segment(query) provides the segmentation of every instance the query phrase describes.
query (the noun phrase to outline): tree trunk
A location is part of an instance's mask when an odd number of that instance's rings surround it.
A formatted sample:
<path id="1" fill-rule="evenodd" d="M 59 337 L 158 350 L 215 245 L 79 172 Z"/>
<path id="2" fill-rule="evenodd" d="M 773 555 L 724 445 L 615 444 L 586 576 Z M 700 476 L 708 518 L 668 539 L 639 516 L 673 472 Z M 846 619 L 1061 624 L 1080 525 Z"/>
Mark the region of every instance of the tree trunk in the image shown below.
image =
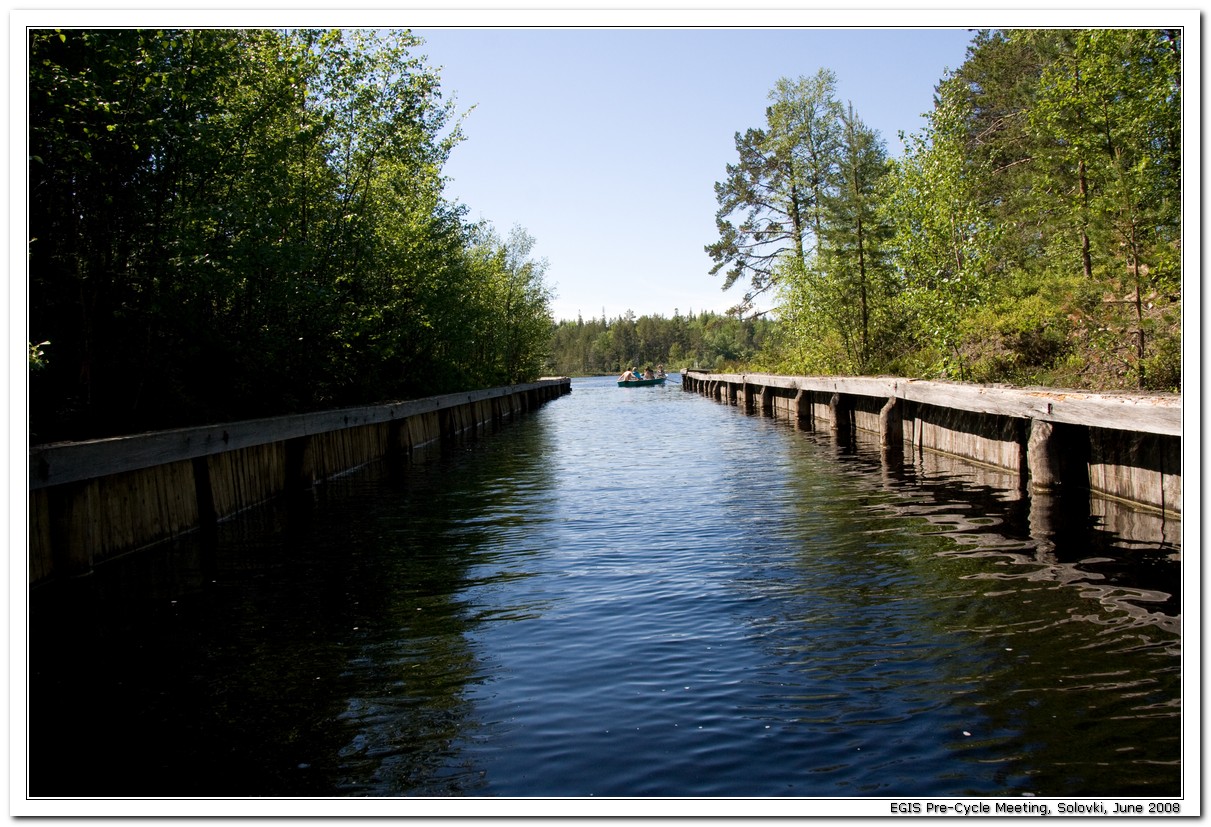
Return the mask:
<path id="1" fill-rule="evenodd" d="M 1088 200 L 1087 173 L 1085 160 L 1081 158 L 1078 163 L 1078 172 L 1079 190 L 1081 198 L 1081 234 L 1082 256 L 1084 275 L 1087 280 L 1092 280 L 1092 268 L 1090 246 L 1090 241 L 1088 233 Z"/>
<path id="2" fill-rule="evenodd" d="M 803 226 L 799 206 L 799 189 L 796 181 L 793 163 L 788 162 L 788 170 L 791 182 L 791 197 L 790 210 L 792 225 L 793 241 L 798 262 L 802 265 L 806 265 L 803 235 Z"/>

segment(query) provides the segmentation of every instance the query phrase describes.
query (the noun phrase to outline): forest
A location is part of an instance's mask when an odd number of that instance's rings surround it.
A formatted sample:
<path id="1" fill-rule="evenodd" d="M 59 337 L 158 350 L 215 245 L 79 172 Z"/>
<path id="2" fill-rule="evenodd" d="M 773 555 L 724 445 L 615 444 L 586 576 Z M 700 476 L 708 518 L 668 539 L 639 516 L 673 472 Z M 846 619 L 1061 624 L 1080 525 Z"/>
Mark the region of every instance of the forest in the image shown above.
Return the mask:
<path id="1" fill-rule="evenodd" d="M 404 31 L 35 29 L 29 31 L 29 415 L 31 442 L 84 438 L 353 405 L 513 383 L 538 377 L 548 356 L 552 322 L 544 261 L 533 259 L 534 239 L 520 226 L 502 235 L 488 223 L 468 223 L 465 207 L 443 197 L 442 165 L 462 136 L 458 118 L 442 97 L 439 76 L 414 55 L 419 39 Z"/>
<path id="2" fill-rule="evenodd" d="M 871 374 L 1097 388 L 1179 389 L 1181 378 L 1181 37 L 1176 31 L 1099 29 L 984 31 L 974 37 L 964 64 L 939 83 L 925 131 L 904 138 L 904 156 L 890 160 L 884 143 L 837 94 L 832 72 L 780 81 L 771 92 L 764 125 L 736 135 L 737 159 L 717 186 L 719 239 L 707 248 L 727 284 L 739 281 L 748 287 L 742 312 L 768 297 L 779 324 L 757 362 L 775 372 Z"/>
<path id="3" fill-rule="evenodd" d="M 617 373 L 630 367 L 645 368 L 663 364 L 669 370 L 696 367 L 722 371 L 750 363 L 758 357 L 776 327 L 772 320 L 760 317 L 745 317 L 735 314 L 725 315 L 707 312 L 684 315 L 675 310 L 673 316 L 645 315 L 638 317 L 631 311 L 618 318 L 562 321 L 554 327 L 551 368 L 554 374 L 573 376 Z"/>
<path id="4" fill-rule="evenodd" d="M 890 158 L 885 140 L 863 123 L 853 103 L 838 100 L 834 72 L 780 79 L 770 91 L 765 123 L 735 134 L 735 158 L 716 185 L 718 238 L 706 247 L 725 290 L 740 283 L 746 294 L 725 320 L 615 319 L 604 333 L 582 322 L 562 322 L 555 331 L 555 365 L 612 370 L 636 360 L 799 375 L 870 374 L 1095 389 L 1181 390 L 1181 35 L 1176 31 L 1100 29 L 983 31 L 974 36 L 963 65 L 939 82 L 924 131 L 902 136 L 903 155 Z M 657 328 L 669 343 L 663 359 L 648 347 Z M 706 329 L 731 332 L 715 339 Z M 633 354 L 618 346 L 634 340 Z"/>
<path id="5" fill-rule="evenodd" d="M 703 244 L 724 290 L 740 284 L 745 296 L 730 313 L 552 320 L 546 261 L 534 258 L 535 240 L 520 226 L 503 234 L 444 195 L 443 164 L 464 135 L 437 73 L 415 54 L 421 40 L 404 30 L 29 30 L 28 287 L 30 441 L 76 439 L 376 402 L 525 381 L 546 373 L 581 375 L 654 365 L 801 374 L 870 374 L 1097 389 L 1180 390 L 1182 375 L 1182 32 L 1130 29 L 980 31 L 974 34 L 964 63 L 937 82 L 933 107 L 921 132 L 899 135 L 900 154 L 862 121 L 854 102 L 840 100 L 833 71 L 780 79 L 769 92 L 764 124 L 737 125 L 734 158 L 715 184 L 717 236 Z"/>

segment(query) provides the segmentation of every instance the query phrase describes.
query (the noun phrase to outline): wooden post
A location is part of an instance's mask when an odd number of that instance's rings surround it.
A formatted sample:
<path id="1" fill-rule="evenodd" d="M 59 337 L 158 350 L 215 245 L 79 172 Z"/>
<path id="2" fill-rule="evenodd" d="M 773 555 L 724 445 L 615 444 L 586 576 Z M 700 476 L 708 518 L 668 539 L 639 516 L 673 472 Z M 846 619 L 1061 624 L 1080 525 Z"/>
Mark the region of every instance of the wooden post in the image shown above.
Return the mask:
<path id="1" fill-rule="evenodd" d="M 86 481 L 67 484 L 48 489 L 48 505 L 52 556 L 55 574 L 77 575 L 92 571 L 94 559 L 96 525 L 89 506 L 96 489 L 96 481 Z"/>
<path id="2" fill-rule="evenodd" d="M 852 435 L 851 420 L 852 400 L 834 391 L 829 403 L 833 419 L 833 429 L 838 443 L 848 444 Z"/>
<path id="3" fill-rule="evenodd" d="M 894 396 L 889 398 L 880 411 L 880 423 L 881 447 L 886 450 L 894 450 L 902 447 L 903 441 L 903 434 L 902 417 L 903 407 L 899 398 Z"/>
<path id="4" fill-rule="evenodd" d="M 217 518 L 209 470 L 209 461 L 207 457 L 196 457 L 191 460 L 194 479 L 199 526 L 203 536 L 208 540 L 214 537 L 217 528 Z"/>
<path id="5" fill-rule="evenodd" d="M 800 427 L 806 430 L 814 430 L 814 406 L 812 393 L 800 387 L 796 395 L 794 403 L 795 415 Z"/>
<path id="6" fill-rule="evenodd" d="M 309 489 L 315 482 L 314 455 L 311 444 L 312 438 L 308 436 L 300 436 L 285 440 L 285 486 L 287 492 L 292 493 Z"/>
<path id="7" fill-rule="evenodd" d="M 405 466 L 408 454 L 404 446 L 407 432 L 404 421 L 399 418 L 388 423 L 388 428 L 384 460 L 389 473 L 395 475 Z M 495 405 L 490 402 L 490 408 L 494 409 Z"/>
<path id="8" fill-rule="evenodd" d="M 769 416 L 773 416 L 773 388 L 767 385 L 762 387 L 761 392 L 761 411 L 763 415 Z"/>
<path id="9" fill-rule="evenodd" d="M 1030 479 L 1030 488 L 1032 492 L 1045 493 L 1054 491 L 1059 486 L 1061 471 L 1061 458 L 1060 447 L 1056 438 L 1054 425 L 1047 421 L 1031 419 L 1027 446 L 1027 463 Z"/>

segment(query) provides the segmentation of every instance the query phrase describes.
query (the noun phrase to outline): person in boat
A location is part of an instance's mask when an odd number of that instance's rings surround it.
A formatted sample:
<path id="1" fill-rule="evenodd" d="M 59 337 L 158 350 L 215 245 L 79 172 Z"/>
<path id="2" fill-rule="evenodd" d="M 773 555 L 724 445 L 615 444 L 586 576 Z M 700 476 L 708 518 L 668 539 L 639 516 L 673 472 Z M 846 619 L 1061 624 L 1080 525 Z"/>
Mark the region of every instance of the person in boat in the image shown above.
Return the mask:
<path id="1" fill-rule="evenodd" d="M 663 364 L 658 364 L 656 367 L 656 378 L 666 378 L 667 376 Z"/>
<path id="2" fill-rule="evenodd" d="M 631 368 L 618 377 L 618 381 L 634 381 L 639 379 L 636 366 Z"/>
<path id="3" fill-rule="evenodd" d="M 656 374 L 650 366 L 646 367 L 642 379 L 649 380 L 657 378 Z"/>

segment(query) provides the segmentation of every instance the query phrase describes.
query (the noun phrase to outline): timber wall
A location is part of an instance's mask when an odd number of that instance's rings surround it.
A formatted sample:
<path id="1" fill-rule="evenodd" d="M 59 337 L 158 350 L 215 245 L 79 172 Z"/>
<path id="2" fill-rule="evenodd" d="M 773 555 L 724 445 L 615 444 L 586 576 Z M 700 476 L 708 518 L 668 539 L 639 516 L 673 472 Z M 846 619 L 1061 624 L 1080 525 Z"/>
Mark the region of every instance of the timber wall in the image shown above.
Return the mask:
<path id="1" fill-rule="evenodd" d="M 371 406 L 159 432 L 92 441 L 33 446 L 29 453 L 29 582 L 38 583 L 60 576 L 85 573 L 104 560 L 204 527 L 284 493 L 298 491 L 381 458 L 404 458 L 417 448 L 499 423 L 572 391 L 569 378 L 540 379 L 534 383 Z"/>
<path id="2" fill-rule="evenodd" d="M 683 373 L 683 389 L 767 415 L 788 418 L 807 430 L 830 429 L 842 442 L 852 440 L 859 431 L 877 436 L 883 450 L 915 458 L 929 451 L 1001 469 L 1016 476 L 1022 489 L 1036 494 L 1075 488 L 1180 517 L 1182 497 L 1182 404 L 1177 395 L 1099 394 L 1043 388 L 1023 389 L 883 377 L 794 377 L 759 374 L 720 374 L 690 370 Z"/>

